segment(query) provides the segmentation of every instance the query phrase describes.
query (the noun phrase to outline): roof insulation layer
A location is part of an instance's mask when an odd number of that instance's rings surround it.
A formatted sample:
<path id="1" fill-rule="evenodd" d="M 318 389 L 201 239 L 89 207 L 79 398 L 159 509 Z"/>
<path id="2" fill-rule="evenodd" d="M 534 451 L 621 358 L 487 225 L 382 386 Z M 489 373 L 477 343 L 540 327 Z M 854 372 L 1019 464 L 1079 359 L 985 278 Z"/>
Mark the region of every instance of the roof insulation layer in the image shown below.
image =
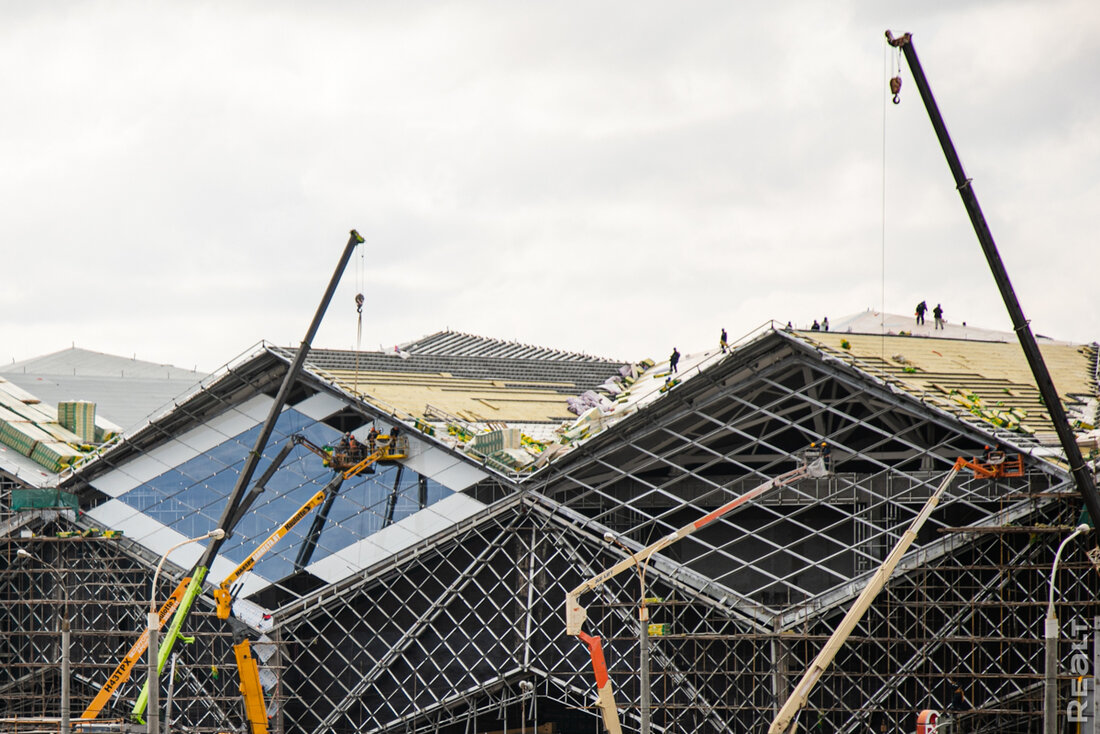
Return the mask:
<path id="1" fill-rule="evenodd" d="M 415 418 L 425 418 L 439 410 L 468 422 L 558 422 L 573 418 L 567 407 L 567 399 L 596 388 L 618 374 L 625 364 L 582 355 L 447 332 L 441 332 L 394 352 L 363 352 L 316 349 L 309 353 L 308 366 L 349 393 L 357 395 L 387 412 L 395 410 Z M 294 350 L 274 348 L 287 359 L 292 359 Z"/>
<path id="2" fill-rule="evenodd" d="M 1044 444 L 1057 445 L 1058 441 L 1049 415 L 1042 404 L 1036 384 L 1020 346 L 1017 342 L 979 341 L 952 338 L 808 331 L 794 333 L 819 349 L 852 363 L 870 374 L 887 379 L 908 392 L 965 418 L 981 420 L 994 429 L 1008 430 L 1023 437 L 1030 436 Z M 1039 346 L 1053 382 L 1062 398 L 1072 425 L 1078 431 L 1092 430 L 1098 421 L 1097 381 L 1097 346 L 1044 341 Z"/>

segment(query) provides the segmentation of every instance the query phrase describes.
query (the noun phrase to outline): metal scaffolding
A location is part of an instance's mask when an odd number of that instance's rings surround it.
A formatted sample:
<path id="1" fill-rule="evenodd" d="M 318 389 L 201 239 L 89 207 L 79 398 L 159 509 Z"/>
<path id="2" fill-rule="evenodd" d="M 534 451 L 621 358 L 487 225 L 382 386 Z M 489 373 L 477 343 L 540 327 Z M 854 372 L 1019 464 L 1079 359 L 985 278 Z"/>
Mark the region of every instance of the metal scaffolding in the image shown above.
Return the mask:
<path id="1" fill-rule="evenodd" d="M 664 732 L 761 732 L 857 594 L 958 457 L 976 457 L 993 437 L 1024 460 L 1022 476 L 988 478 L 961 473 L 813 694 L 799 722 L 813 731 L 911 731 L 920 709 L 948 710 L 956 687 L 965 691 L 966 710 L 951 711 L 970 731 L 1039 731 L 1046 584 L 1055 547 L 1079 521 L 1080 503 L 1064 470 L 1041 458 L 1030 440 L 986 429 L 892 387 L 889 380 L 816 350 L 793 335 L 771 330 L 536 472 L 518 476 L 473 463 L 480 479 L 458 492 L 432 480 L 432 497 L 423 489 L 432 470 L 406 468 L 404 485 L 387 470 L 340 494 L 346 511 L 335 510 L 319 543 L 321 559 L 300 572 L 275 560 L 264 584 L 244 594 L 270 616 L 263 630 L 279 650 L 265 665 L 278 690 L 272 717 L 290 732 L 594 732 L 600 726 L 587 650 L 563 632 L 565 591 L 622 559 L 622 552 L 602 539 L 608 531 L 636 551 L 792 467 L 810 443 L 829 443 L 832 474 L 822 479 L 804 479 L 730 513 L 652 558 L 648 579 L 652 623 L 668 626 L 651 640 L 652 723 Z M 16 548 L 31 542 L 35 556 L 64 570 L 74 610 L 74 710 L 87 701 L 142 624 L 150 555 L 130 540 L 48 537 L 62 526 L 48 523 L 33 538 L 3 537 L 4 706 L 10 715 L 52 714 L 57 699 L 57 592 L 54 575 L 10 565 Z M 188 456 L 230 451 L 196 432 L 257 410 L 244 406 L 276 385 L 281 360 L 269 353 L 211 381 L 205 393 L 105 458 L 104 466 L 65 485 L 87 502 L 109 504 L 96 487 L 149 456 L 164 460 L 163 442 L 187 439 L 214 447 Z M 228 631 L 204 606 L 191 624 L 175 692 L 180 721 L 196 732 L 240 725 Z M 587 630 L 602 637 L 625 731 L 639 731 L 637 580 L 624 574 L 592 592 Z M 298 429 L 338 433 L 372 421 L 401 421 L 324 380 L 324 364 L 304 375 L 276 439 Z M 1100 613 L 1100 580 L 1079 546 L 1069 548 L 1058 575 L 1059 616 L 1090 621 Z M 302 456 L 277 493 L 311 492 L 324 473 Z M 260 518 L 237 543 L 243 553 L 282 514 L 262 504 Z M 416 536 L 434 507 L 461 495 L 464 507 Z M 150 506 L 167 507 L 151 478 L 139 487 Z M 454 462 L 469 462 L 409 428 L 430 449 Z M 194 508 L 180 491 L 178 511 L 217 516 L 218 507 Z M 244 446 L 239 434 L 220 427 L 223 442 Z M 339 406 L 322 416 L 318 396 Z M 136 694 L 131 687 L 121 693 L 118 711 Z M 280 550 L 291 558 L 298 539 Z"/>

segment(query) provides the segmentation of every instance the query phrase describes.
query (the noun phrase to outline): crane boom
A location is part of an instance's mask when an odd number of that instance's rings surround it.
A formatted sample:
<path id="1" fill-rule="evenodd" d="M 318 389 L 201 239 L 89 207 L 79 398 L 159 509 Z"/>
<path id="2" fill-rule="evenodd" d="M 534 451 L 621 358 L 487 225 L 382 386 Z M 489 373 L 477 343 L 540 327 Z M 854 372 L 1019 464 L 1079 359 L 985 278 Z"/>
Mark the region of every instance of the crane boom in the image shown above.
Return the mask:
<path id="1" fill-rule="evenodd" d="M 1093 521 L 1100 522 L 1100 497 L 1091 471 L 1086 464 L 1071 429 L 1061 401 L 1012 285 L 976 196 L 949 135 L 913 45 L 911 34 L 906 33 L 897 38 L 887 29 L 886 37 L 890 45 L 900 49 L 905 57 L 954 179 L 997 286 L 1010 316 L 1026 359 L 1066 457 L 1070 471 Z"/>

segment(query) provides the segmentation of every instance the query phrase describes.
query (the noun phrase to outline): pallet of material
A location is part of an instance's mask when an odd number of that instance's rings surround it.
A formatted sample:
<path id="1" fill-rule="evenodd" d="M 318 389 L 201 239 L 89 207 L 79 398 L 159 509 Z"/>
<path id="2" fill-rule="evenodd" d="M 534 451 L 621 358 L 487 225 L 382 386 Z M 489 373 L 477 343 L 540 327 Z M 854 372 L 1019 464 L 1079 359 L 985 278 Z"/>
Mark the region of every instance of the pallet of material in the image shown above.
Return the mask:
<path id="1" fill-rule="evenodd" d="M 79 401 L 58 402 L 58 422 L 78 436 L 85 443 L 94 442 L 96 435 L 95 417 L 96 413 L 96 404 L 91 402 Z"/>
<path id="2" fill-rule="evenodd" d="M 27 421 L 0 421 L 0 441 L 26 456 L 31 456 L 37 443 L 44 441 L 51 442 L 55 439 L 36 425 Z"/>
<path id="3" fill-rule="evenodd" d="M 12 401 L 25 404 L 38 404 L 40 400 L 27 391 L 8 381 L 0 376 L 0 402 L 9 403 Z"/>
<path id="4" fill-rule="evenodd" d="M 64 426 L 57 422 L 40 422 L 36 425 L 51 436 L 53 440 L 65 443 L 78 444 L 88 443 L 78 435 Z"/>
<path id="5" fill-rule="evenodd" d="M 54 472 L 59 472 L 72 464 L 84 455 L 66 443 L 58 441 L 41 441 L 36 444 L 30 457 L 35 462 Z"/>

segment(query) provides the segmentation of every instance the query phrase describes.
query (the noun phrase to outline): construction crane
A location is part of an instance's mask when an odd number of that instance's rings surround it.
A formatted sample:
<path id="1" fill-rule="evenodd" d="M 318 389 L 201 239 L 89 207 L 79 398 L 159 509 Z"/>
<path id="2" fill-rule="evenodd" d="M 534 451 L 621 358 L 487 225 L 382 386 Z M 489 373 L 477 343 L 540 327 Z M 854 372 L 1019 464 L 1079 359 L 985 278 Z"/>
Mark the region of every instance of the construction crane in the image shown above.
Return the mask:
<path id="1" fill-rule="evenodd" d="M 223 538 L 211 540 L 201 558 L 188 575 L 191 579 L 170 622 L 168 631 L 158 649 L 157 659 L 150 664 L 158 673 L 162 671 L 180 635 L 181 629 L 189 614 L 194 601 L 201 591 L 208 570 L 222 547 L 251 503 L 260 492 L 255 489 L 246 498 L 245 491 L 250 483 L 284 406 L 301 372 L 321 322 L 354 249 L 365 241 L 356 230 L 351 230 L 350 235 L 304 338 L 288 368 L 252 448 L 246 455 L 244 465 L 228 497 L 217 527 L 225 531 Z M 140 723 L 154 689 L 147 680 L 131 711 L 131 719 Z"/>
<path id="2" fill-rule="evenodd" d="M 238 581 L 295 526 L 327 498 L 326 506 L 330 505 L 343 482 L 365 472 L 377 462 L 401 460 L 407 457 L 407 440 L 394 434 L 376 436 L 372 428 L 372 437 L 367 444 L 360 443 L 350 434 L 346 434 L 336 446 L 319 447 L 300 434 L 293 435 L 287 445 L 300 445 L 322 458 L 323 463 L 334 470 L 335 475 L 327 484 L 304 503 L 233 570 L 213 592 L 217 617 L 225 621 L 231 616 L 232 604 L 239 589 Z M 239 628 L 234 631 L 233 649 L 238 668 L 240 687 L 250 734 L 268 734 L 267 711 L 257 663 L 245 630 Z M 264 476 L 268 479 L 279 466 L 273 461 Z M 283 450 L 277 457 L 279 464 L 289 454 Z M 312 534 L 306 541 L 316 545 L 316 537 Z"/>
<path id="3" fill-rule="evenodd" d="M 610 579 L 632 567 L 642 568 L 653 555 L 718 519 L 733 510 L 801 479 L 825 477 L 828 472 L 826 449 L 815 447 L 803 454 L 799 467 L 768 481 L 631 555 L 613 566 L 597 574 L 566 594 L 566 631 L 568 635 L 577 637 L 588 647 L 597 682 L 598 702 L 608 734 L 622 734 L 613 692 L 604 657 L 600 637 L 583 634 L 582 627 L 587 617 L 586 609 L 579 602 L 580 596 L 601 586 Z"/>
<path id="4" fill-rule="evenodd" d="M 1022 348 L 1064 451 L 1071 471 L 1091 517 L 1100 519 L 1100 501 L 1091 472 L 1086 465 L 1070 429 L 1062 404 L 1007 274 L 969 179 L 966 175 L 939 111 L 908 33 L 896 38 L 886 30 L 887 43 L 903 52 L 955 180 L 956 185 L 1016 331 Z M 769 734 L 793 734 L 797 714 L 805 704 L 811 691 L 869 607 L 951 482 L 963 467 L 970 467 L 975 477 L 992 478 L 1023 476 L 1023 464 L 1020 455 L 1009 457 L 1001 450 L 992 450 L 988 450 L 982 460 L 958 459 L 943 481 L 864 589 L 778 712 L 769 729 Z M 890 80 L 894 104 L 900 103 L 901 77 Z"/>
<path id="5" fill-rule="evenodd" d="M 885 38 L 892 47 L 899 48 L 905 57 L 954 179 L 957 188 L 1010 317 L 1046 409 L 1049 414 L 1072 475 L 1093 523 L 1100 522 L 1100 499 L 1091 469 L 1086 464 L 1069 424 L 1064 408 L 1009 278 L 973 189 L 971 178 L 967 177 L 938 108 L 914 47 L 910 32 L 896 37 L 887 29 Z M 890 80 L 895 104 L 899 102 L 900 76 Z M 1094 548 L 1091 554 L 1096 564 L 1100 548 Z"/>

